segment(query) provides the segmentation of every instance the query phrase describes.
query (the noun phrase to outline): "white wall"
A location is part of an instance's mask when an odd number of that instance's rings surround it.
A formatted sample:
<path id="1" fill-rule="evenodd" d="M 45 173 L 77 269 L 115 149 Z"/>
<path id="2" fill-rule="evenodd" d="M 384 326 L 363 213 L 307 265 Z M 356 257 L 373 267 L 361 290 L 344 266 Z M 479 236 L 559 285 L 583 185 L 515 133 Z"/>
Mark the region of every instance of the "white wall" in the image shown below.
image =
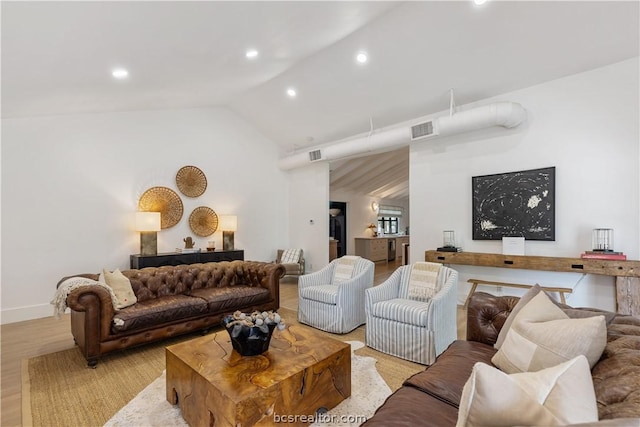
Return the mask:
<path id="1" fill-rule="evenodd" d="M 177 225 L 158 233 L 158 252 L 168 252 L 184 246 L 183 237 L 195 237 L 197 247 L 205 247 L 210 237 L 199 238 L 189 229 L 188 218 L 194 207 L 209 206 L 219 215 L 234 214 L 238 216 L 238 230 L 235 236 L 235 248 L 245 249 L 245 260 L 274 261 L 276 248 L 288 244 L 286 174 L 277 168 L 278 151 L 276 145 L 255 131 L 252 126 L 227 109 L 204 108 L 198 109 L 153 111 L 76 115 L 2 120 L 2 323 L 52 315 L 50 303 L 58 280 L 66 275 L 129 267 L 129 255 L 139 253 L 139 234 L 134 231 L 134 215 L 140 195 L 151 186 L 168 186 L 180 194 L 184 207 L 183 217 Z M 175 184 L 175 173 L 184 165 L 195 165 L 205 173 L 208 181 L 206 192 L 197 199 L 181 195 Z M 221 249 L 222 241 L 219 230 L 213 237 Z"/>
<path id="2" fill-rule="evenodd" d="M 631 259 L 637 259 L 640 254 L 639 165 L 639 64 L 637 58 L 631 60 L 484 100 L 478 105 L 503 100 L 521 103 L 528 113 L 528 122 L 513 130 L 507 131 L 498 129 L 423 142 L 412 146 L 410 155 L 411 211 L 411 262 L 424 260 L 424 251 L 442 245 L 442 230 L 454 229 L 460 246 L 467 252 L 501 253 L 501 241 L 473 241 L 471 225 L 471 176 L 556 166 L 556 240 L 552 242 L 526 241 L 526 255 L 577 257 L 585 250 L 591 250 L 591 229 L 601 227 L 614 228 L 615 249 L 623 252 Z M 453 266 L 461 272 L 459 302 L 463 301 L 468 289 L 466 280 L 471 277 L 517 283 L 537 283 L 575 288 L 573 293 L 567 303 L 576 306 L 591 306 L 612 310 L 615 306 L 615 288 L 610 277 L 569 273 L 550 273 L 477 267 Z"/>
<path id="3" fill-rule="evenodd" d="M 288 172 L 289 184 L 289 247 L 298 247 L 304 250 L 307 273 L 318 270 L 329 263 L 329 164 L 325 162 L 318 162 L 305 167 L 292 170 Z"/>

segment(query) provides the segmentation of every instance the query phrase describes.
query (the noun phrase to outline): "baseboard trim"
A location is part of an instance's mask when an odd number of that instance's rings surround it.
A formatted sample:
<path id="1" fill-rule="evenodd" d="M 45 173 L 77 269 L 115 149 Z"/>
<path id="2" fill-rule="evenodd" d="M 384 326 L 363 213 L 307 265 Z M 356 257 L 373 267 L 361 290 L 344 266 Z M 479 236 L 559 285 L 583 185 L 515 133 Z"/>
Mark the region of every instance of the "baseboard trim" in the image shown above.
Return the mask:
<path id="1" fill-rule="evenodd" d="M 49 304 L 38 304 L 40 305 L 26 306 L 17 308 L 5 309 L 0 312 L 0 324 L 6 324 L 36 319 L 53 316 L 53 306 Z"/>

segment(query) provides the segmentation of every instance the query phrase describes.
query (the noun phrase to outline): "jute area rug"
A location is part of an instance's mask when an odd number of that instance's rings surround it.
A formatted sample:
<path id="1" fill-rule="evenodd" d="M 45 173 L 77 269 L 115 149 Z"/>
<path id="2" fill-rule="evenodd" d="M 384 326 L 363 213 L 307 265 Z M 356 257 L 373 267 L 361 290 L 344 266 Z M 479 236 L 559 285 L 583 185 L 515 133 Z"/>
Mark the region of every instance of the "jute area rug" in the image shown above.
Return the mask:
<path id="1" fill-rule="evenodd" d="M 32 358 L 24 362 L 22 376 L 23 426 L 102 426 L 139 393 L 163 374 L 165 367 L 165 346 L 195 338 L 198 334 L 182 336 L 104 356 L 96 369 L 86 368 L 86 362 L 77 348 Z M 376 358 L 377 371 L 392 391 L 398 389 L 406 378 L 417 372 L 424 370 L 425 366 L 402 360 L 364 347 L 355 351 L 356 355 Z M 337 335 L 317 331 L 338 340 L 365 342 L 365 330 L 363 325 L 349 334 Z M 281 308 L 279 312 L 289 325 L 297 324 L 297 312 Z"/>

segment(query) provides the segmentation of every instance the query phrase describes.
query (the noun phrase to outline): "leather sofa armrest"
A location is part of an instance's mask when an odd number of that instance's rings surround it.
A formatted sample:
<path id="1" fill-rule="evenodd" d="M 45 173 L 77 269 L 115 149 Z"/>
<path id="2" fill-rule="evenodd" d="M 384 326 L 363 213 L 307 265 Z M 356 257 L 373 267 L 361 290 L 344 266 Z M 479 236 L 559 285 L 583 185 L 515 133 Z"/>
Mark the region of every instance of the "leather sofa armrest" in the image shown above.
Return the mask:
<path id="1" fill-rule="evenodd" d="M 108 290 L 100 286 L 88 285 L 90 286 L 82 286 L 70 292 L 67 298 L 67 304 L 70 309 L 79 312 L 84 312 L 85 318 L 85 324 L 90 326 L 91 331 L 85 331 L 85 333 L 89 332 L 95 337 L 105 338 L 111 333 L 110 329 L 112 320 L 115 314 L 111 296 Z"/>
<path id="2" fill-rule="evenodd" d="M 511 311 L 519 300 L 519 297 L 509 296 L 496 296 L 483 292 L 475 292 L 470 299 L 467 311 L 467 340 L 479 342 L 494 346 L 499 333 Z"/>

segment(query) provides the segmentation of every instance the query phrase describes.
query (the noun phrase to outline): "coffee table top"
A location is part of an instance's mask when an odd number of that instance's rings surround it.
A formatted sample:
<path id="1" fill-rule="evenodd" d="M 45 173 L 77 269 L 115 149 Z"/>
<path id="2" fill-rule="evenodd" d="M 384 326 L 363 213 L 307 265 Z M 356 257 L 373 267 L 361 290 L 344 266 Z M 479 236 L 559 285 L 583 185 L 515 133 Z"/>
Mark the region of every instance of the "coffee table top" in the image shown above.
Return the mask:
<path id="1" fill-rule="evenodd" d="M 222 393 L 233 400 L 241 400 L 254 393 L 263 390 L 315 365 L 320 361 L 337 354 L 350 347 L 347 343 L 330 338 L 299 325 L 293 325 L 282 331 L 275 329 L 268 351 L 259 356 L 242 356 L 232 349 L 229 334 L 224 330 L 216 333 L 167 347 L 166 351 L 171 353 L 187 364 L 197 373 L 217 388 Z"/>

